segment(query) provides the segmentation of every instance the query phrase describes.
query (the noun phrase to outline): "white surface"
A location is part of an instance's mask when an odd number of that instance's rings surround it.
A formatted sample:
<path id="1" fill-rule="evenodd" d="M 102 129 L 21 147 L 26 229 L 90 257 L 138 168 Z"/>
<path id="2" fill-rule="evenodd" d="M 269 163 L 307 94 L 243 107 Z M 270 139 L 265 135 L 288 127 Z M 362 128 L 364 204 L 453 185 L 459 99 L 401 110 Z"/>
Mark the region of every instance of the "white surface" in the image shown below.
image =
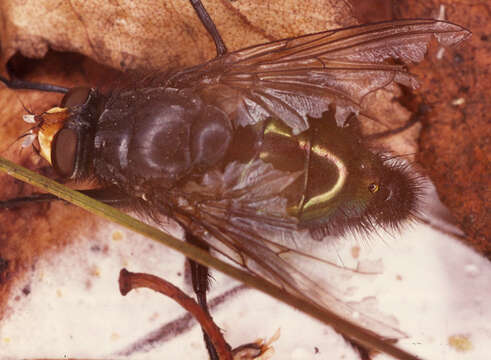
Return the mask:
<path id="1" fill-rule="evenodd" d="M 110 226 L 94 241 L 79 240 L 60 253 L 40 259 L 30 276 L 30 294 L 15 302 L 14 297 L 20 294 L 28 279 L 12 291 L 10 316 L 0 322 L 0 358 L 56 358 L 75 357 L 117 358 L 121 352 L 151 332 L 185 314 L 179 307 L 159 294 L 143 289 L 131 292 L 125 298 L 119 294 L 117 279 L 122 266 L 133 272 L 147 272 L 161 276 L 189 292 L 190 288 L 184 278 L 184 258 L 151 241 Z M 399 343 L 405 349 L 425 359 L 466 360 L 488 359 L 491 342 L 491 307 L 488 302 L 491 291 L 491 263 L 451 238 L 424 225 L 418 225 L 398 237 L 385 240 L 362 241 L 360 259 L 371 266 L 381 266 L 384 272 L 365 290 L 362 283 L 356 293 L 367 297 L 366 304 L 375 303 L 381 311 L 397 319 L 399 329 L 410 335 Z M 328 327 L 254 290 L 245 289 L 213 311 L 214 318 L 224 331 L 227 340 L 233 347 L 261 338 L 270 338 L 279 327 L 282 335 L 274 344 L 276 354 L 272 359 L 358 359 L 357 355 L 341 337 Z M 193 326 L 191 330 L 128 356 L 133 359 L 207 359 L 199 327 Z M 215 273 L 211 298 L 238 284 L 222 275 Z M 471 347 L 462 351 L 448 344 L 452 336 L 462 340 Z M 114 231 L 122 231 L 123 237 L 119 240 L 114 240 Z M 97 244 L 101 250 L 107 245 L 107 252 L 90 250 Z M 375 359 L 386 359 L 382 354 Z M 349 247 L 343 251 L 350 254 Z"/>

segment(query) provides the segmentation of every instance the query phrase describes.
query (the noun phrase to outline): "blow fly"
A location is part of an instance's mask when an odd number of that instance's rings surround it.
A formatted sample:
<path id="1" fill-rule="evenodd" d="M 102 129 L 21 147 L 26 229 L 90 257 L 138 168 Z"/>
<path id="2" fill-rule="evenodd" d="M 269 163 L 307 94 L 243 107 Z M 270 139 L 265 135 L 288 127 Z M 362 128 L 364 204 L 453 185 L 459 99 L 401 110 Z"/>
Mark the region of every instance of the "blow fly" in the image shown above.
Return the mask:
<path id="1" fill-rule="evenodd" d="M 302 247 L 302 240 L 317 243 L 327 237 L 369 232 L 377 227 L 396 229 L 417 211 L 419 182 L 404 163 L 378 153 L 361 134 L 359 116 L 366 95 L 394 83 L 415 88 L 416 82 L 404 65 L 421 61 L 433 35 L 443 45 L 453 45 L 467 37 L 469 32 L 458 25 L 430 19 L 400 20 L 357 26 L 280 40 L 228 52 L 216 28 L 199 1 L 191 1 L 204 25 L 215 41 L 218 56 L 205 63 L 178 71 L 158 73 L 107 93 L 89 87 L 57 88 L 53 90 L 65 93 L 60 106 L 28 118 L 35 123 L 34 131 L 41 156 L 49 162 L 60 177 L 68 179 L 95 179 L 102 189 L 108 189 L 102 200 L 141 210 L 154 218 L 169 216 L 183 227 L 187 241 L 218 252 L 254 273 L 322 307 L 328 307 L 346 316 L 351 308 L 335 296 L 336 289 L 322 286 L 298 265 L 298 258 L 322 261 Z M 201 305 L 206 308 L 207 268 L 192 262 L 193 285 Z M 359 323 L 383 335 L 393 335 L 392 330 L 376 320 L 361 316 Z"/>

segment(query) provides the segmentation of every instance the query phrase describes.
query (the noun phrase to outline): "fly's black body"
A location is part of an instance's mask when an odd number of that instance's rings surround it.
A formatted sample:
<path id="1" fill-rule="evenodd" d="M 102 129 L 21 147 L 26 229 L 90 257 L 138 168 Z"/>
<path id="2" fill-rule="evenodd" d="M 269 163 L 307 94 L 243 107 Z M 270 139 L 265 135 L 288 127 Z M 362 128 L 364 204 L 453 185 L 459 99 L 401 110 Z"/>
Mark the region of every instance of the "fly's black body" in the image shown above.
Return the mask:
<path id="1" fill-rule="evenodd" d="M 160 88 L 144 88 L 121 92 L 108 100 L 97 122 L 97 130 L 89 146 L 93 149 L 93 162 L 87 164 L 99 180 L 105 183 L 111 183 L 127 192 L 140 197 L 152 193 L 154 189 L 169 190 L 191 178 L 212 168 L 222 161 L 231 143 L 234 131 L 230 119 L 219 108 L 205 104 L 200 98 L 192 95 L 180 94 L 176 91 Z"/>
<path id="2" fill-rule="evenodd" d="M 284 224 L 278 223 L 279 228 L 308 228 L 317 239 L 330 235 L 343 235 L 347 230 L 368 231 L 376 224 L 396 228 L 401 221 L 409 218 L 416 205 L 418 183 L 402 164 L 387 160 L 366 148 L 354 117 L 341 126 L 337 125 L 333 110 L 326 112 L 321 119 L 310 119 L 310 128 L 297 135 L 279 119 L 272 117 L 258 124 L 242 127 L 234 127 L 233 122 L 220 108 L 206 103 L 191 94 L 180 94 L 177 90 L 164 87 L 144 87 L 126 90 L 120 90 L 107 97 L 93 89 L 77 88 L 67 95 L 66 100 L 85 92 L 87 97 L 83 103 L 70 109 L 69 119 L 54 139 L 52 160 L 57 172 L 78 179 L 93 175 L 99 183 L 129 195 L 140 209 L 157 208 L 171 217 L 180 211 L 174 200 L 185 198 L 188 204 L 201 202 L 193 200 L 198 194 L 189 195 L 184 191 L 190 183 L 202 181 L 205 174 L 221 173 L 234 163 L 240 171 L 247 171 L 248 166 L 255 166 L 284 175 L 285 183 L 281 194 L 269 195 L 270 200 L 279 195 L 288 202 L 284 212 L 275 215 L 284 217 Z M 70 142 L 64 138 L 81 139 Z M 76 145 L 75 149 L 65 148 Z M 209 189 L 205 193 L 217 190 Z"/>
<path id="3" fill-rule="evenodd" d="M 444 44 L 453 45 L 469 35 L 465 29 L 447 22 L 432 20 L 402 20 L 347 28 L 272 42 L 229 53 L 200 2 L 192 1 L 203 23 L 216 41 L 218 57 L 195 67 L 143 80 L 130 88 L 122 88 L 105 95 L 92 88 L 74 88 L 67 91 L 60 106 L 33 117 L 41 154 L 49 161 L 60 176 L 73 179 L 95 178 L 103 188 L 111 188 L 124 205 L 130 203 L 154 216 L 162 214 L 173 218 L 184 227 L 187 240 L 207 249 L 214 249 L 255 273 L 321 306 L 329 307 L 343 315 L 350 315 L 350 308 L 298 268 L 288 255 L 306 256 L 295 242 L 286 240 L 300 233 L 317 240 L 350 232 L 367 232 L 378 226 L 396 229 L 416 211 L 419 183 L 401 163 L 377 154 L 361 135 L 357 118 L 365 96 L 394 82 L 415 87 L 415 81 L 402 65 L 395 65 L 391 58 L 403 63 L 419 62 L 433 34 Z M 194 287 L 201 305 L 206 308 L 207 270 L 192 262 Z M 369 318 L 360 317 L 361 324 L 389 336 L 397 336 L 397 331 Z"/>

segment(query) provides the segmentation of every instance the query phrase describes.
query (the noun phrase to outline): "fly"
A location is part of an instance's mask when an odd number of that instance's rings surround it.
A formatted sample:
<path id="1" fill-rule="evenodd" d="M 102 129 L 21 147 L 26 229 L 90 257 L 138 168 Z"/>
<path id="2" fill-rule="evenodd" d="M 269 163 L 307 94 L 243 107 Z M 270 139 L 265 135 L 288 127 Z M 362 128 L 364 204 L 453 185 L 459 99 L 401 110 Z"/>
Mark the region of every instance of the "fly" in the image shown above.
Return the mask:
<path id="1" fill-rule="evenodd" d="M 101 200 L 113 204 L 142 210 L 157 220 L 163 215 L 175 220 L 184 228 L 186 240 L 206 250 L 214 250 L 254 273 L 320 306 L 329 308 L 347 317 L 353 310 L 336 296 L 336 290 L 327 278 L 314 280 L 297 265 L 297 260 L 323 261 L 297 243 L 296 238 L 308 239 L 317 244 L 327 237 L 369 232 L 378 227 L 396 230 L 417 212 L 420 183 L 404 163 L 378 153 L 362 135 L 358 118 L 365 95 L 394 83 L 415 88 L 416 81 L 403 64 L 421 61 L 427 46 L 433 35 L 444 45 L 454 45 L 469 36 L 468 31 L 452 23 L 429 19 L 396 20 L 321 32 L 257 45 L 229 53 L 213 22 L 199 0 L 190 1 L 216 45 L 217 57 L 205 63 L 171 73 L 163 72 L 107 94 L 90 87 L 63 88 L 29 83 L 19 87 L 65 93 L 59 106 L 25 119 L 35 123 L 32 135 L 41 156 L 49 162 L 60 177 L 74 180 L 93 179 L 107 192 Z M 200 305 L 207 310 L 208 268 L 191 261 L 193 284 Z M 385 337 L 398 337 L 401 333 L 382 322 L 360 315 L 360 324 Z M 218 357 L 204 334 L 211 359 Z M 9 86 L 15 86 L 9 79 L 0 79 Z"/>

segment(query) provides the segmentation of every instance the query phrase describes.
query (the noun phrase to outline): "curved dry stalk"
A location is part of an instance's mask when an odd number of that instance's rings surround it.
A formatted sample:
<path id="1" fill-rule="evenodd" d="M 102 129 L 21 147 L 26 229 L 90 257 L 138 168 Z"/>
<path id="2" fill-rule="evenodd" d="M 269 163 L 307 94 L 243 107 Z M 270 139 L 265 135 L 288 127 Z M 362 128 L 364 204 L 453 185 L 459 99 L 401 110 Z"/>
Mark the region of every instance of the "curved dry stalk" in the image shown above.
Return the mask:
<path id="1" fill-rule="evenodd" d="M 120 293 L 124 296 L 132 290 L 143 287 L 148 288 L 167 296 L 176 302 L 194 316 L 209 337 L 220 359 L 221 360 L 232 360 L 232 355 L 224 338 L 219 328 L 214 322 L 210 315 L 205 312 L 196 301 L 184 293 L 177 287 L 165 280 L 154 275 L 143 273 L 133 273 L 124 268 L 120 271 L 119 280 Z"/>

